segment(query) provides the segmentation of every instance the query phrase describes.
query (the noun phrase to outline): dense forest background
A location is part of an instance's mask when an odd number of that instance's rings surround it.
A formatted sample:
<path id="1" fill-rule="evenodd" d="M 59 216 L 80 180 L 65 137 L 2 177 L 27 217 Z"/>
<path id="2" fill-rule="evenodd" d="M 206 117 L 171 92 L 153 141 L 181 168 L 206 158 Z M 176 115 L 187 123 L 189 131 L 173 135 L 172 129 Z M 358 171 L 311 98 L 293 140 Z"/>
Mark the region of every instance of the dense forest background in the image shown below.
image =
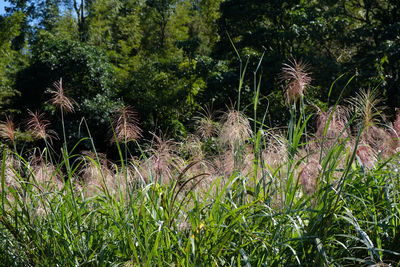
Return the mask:
<path id="1" fill-rule="evenodd" d="M 26 141 L 33 139 L 23 125 L 29 111 L 43 110 L 54 128 L 61 128 L 60 115 L 49 103 L 54 82 L 62 80 L 67 95 L 77 102 L 75 113 L 66 115 L 66 131 L 72 144 L 88 134 L 85 125 L 85 121 L 99 149 L 103 151 L 110 149 L 110 127 L 114 112 L 122 104 L 134 106 L 138 114 L 144 138 L 151 138 L 150 131 L 176 138 L 184 137 L 193 127 L 192 118 L 206 106 L 223 111 L 237 101 L 240 74 L 246 68 L 244 87 L 241 92 L 240 109 L 246 111 L 254 96 L 254 75 L 261 80 L 258 115 L 262 117 L 268 107 L 267 124 L 274 127 L 286 123 L 288 115 L 278 74 L 283 64 L 295 59 L 301 59 L 309 64 L 312 78 L 312 87 L 308 88 L 306 101 L 323 109 L 335 102 L 350 77 L 356 76 L 343 92 L 344 97 L 353 95 L 362 88 L 377 88 L 385 99 L 388 115 L 393 116 L 396 107 L 400 107 L 399 79 L 400 59 L 400 0 L 316 0 L 312 1 L 252 0 L 8 0 L 9 6 L 0 18 L 0 116 L 11 115 L 19 131 L 16 138 Z M 331 84 L 343 74 L 329 99 L 328 94 Z"/>

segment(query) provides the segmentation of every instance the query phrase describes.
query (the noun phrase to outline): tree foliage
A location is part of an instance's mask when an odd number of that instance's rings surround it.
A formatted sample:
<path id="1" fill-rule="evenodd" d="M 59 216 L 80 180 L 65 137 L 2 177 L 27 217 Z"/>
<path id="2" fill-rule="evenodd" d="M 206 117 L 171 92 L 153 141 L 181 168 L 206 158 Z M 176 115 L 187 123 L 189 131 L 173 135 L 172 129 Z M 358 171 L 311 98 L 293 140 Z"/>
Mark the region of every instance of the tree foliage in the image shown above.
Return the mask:
<path id="1" fill-rule="evenodd" d="M 107 131 L 103 130 L 108 128 L 110 117 L 116 105 L 116 91 L 114 87 L 115 79 L 115 74 L 108 58 L 102 50 L 96 47 L 67 39 L 51 38 L 47 36 L 42 36 L 35 44 L 32 54 L 31 64 L 27 67 L 21 70 L 17 79 L 17 86 L 21 91 L 21 95 L 16 102 L 18 106 L 33 110 L 48 108 L 49 90 L 53 88 L 53 84 L 61 78 L 67 95 L 76 101 L 78 105 L 76 114 L 66 119 L 68 120 L 69 131 L 74 138 L 79 138 L 78 133 L 80 131 L 86 132 L 85 128 L 79 129 L 80 120 L 83 116 L 91 127 L 92 135 L 103 144 L 107 138 Z"/>
<path id="2" fill-rule="evenodd" d="M 3 113 L 9 109 L 13 109 L 10 102 L 13 96 L 19 95 L 19 91 L 15 89 L 15 77 L 20 67 L 24 65 L 25 59 L 23 54 L 13 49 L 13 42 L 21 33 L 21 28 L 25 18 L 24 14 L 21 12 L 17 12 L 8 17 L 0 17 L 0 112 Z"/>
<path id="3" fill-rule="evenodd" d="M 400 105 L 400 95 L 398 90 L 400 59 L 399 55 L 400 15 L 400 2 L 387 0 L 349 1 L 317 0 L 313 1 L 291 0 L 277 1 L 241 0 L 27 0 L 8 0 L 10 6 L 0 23 L 1 45 L 2 52 L 0 72 L 0 105 L 2 110 L 11 107 L 18 111 L 41 106 L 46 99 L 46 90 L 61 77 L 69 89 L 68 93 L 80 103 L 82 114 L 106 124 L 106 117 L 116 99 L 122 99 L 130 105 L 136 106 L 146 136 L 149 130 L 159 129 L 172 135 L 182 135 L 191 124 L 190 118 L 202 106 L 213 104 L 215 109 L 224 108 L 237 100 L 240 75 L 247 63 L 245 85 L 241 91 L 241 108 L 245 109 L 254 97 L 253 74 L 262 56 L 256 79 L 262 77 L 260 94 L 260 117 L 267 108 L 270 123 L 279 123 L 285 115 L 284 98 L 281 85 L 277 77 L 283 63 L 296 59 L 302 59 L 310 64 L 313 82 L 307 98 L 322 107 L 337 99 L 341 92 L 334 89 L 330 99 L 326 99 L 331 83 L 342 74 L 355 75 L 355 82 L 349 85 L 344 92 L 344 96 L 355 95 L 361 88 L 373 88 L 379 85 L 378 89 L 388 99 L 386 103 L 392 110 Z"/>
<path id="4" fill-rule="evenodd" d="M 263 81 L 263 95 L 272 97 L 278 93 L 279 82 L 276 78 L 283 62 L 293 58 L 302 58 L 311 64 L 313 75 L 313 89 L 309 97 L 318 101 L 326 102 L 325 98 L 332 82 L 341 74 L 346 73 L 350 76 L 356 74 L 356 82 L 349 86 L 344 96 L 349 96 L 359 90 L 358 86 L 369 87 L 374 87 L 383 82 L 380 87 L 384 94 L 398 95 L 398 90 L 395 86 L 397 79 L 394 68 L 398 65 L 398 37 L 399 17 L 397 13 L 399 9 L 399 2 L 378 0 L 368 1 L 287 1 L 229 0 L 221 4 L 221 17 L 218 21 L 220 40 L 214 50 L 214 57 L 229 61 L 236 77 L 239 72 L 238 62 L 234 49 L 225 49 L 233 42 L 242 55 L 243 60 L 249 59 L 253 70 L 258 58 L 265 52 L 264 59 L 262 63 Z M 400 105 L 397 96 L 388 100 L 388 105 L 393 108 Z M 333 92 L 332 102 L 338 97 L 341 92 Z M 279 113 L 273 112 L 277 121 L 281 118 Z M 276 110 L 283 109 L 277 105 Z"/>

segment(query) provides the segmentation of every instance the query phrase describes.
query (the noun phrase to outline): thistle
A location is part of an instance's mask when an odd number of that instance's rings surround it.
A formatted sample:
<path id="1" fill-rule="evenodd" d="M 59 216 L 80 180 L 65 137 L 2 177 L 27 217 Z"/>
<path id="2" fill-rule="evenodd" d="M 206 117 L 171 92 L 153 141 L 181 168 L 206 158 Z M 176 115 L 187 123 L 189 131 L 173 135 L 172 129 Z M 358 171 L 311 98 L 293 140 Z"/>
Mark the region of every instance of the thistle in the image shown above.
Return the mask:
<path id="1" fill-rule="evenodd" d="M 304 93 L 306 89 L 306 87 L 310 84 L 311 80 L 310 73 L 308 72 L 309 66 L 305 63 L 301 61 L 298 62 L 294 59 L 291 63 L 291 65 L 287 64 L 283 64 L 279 78 L 282 82 L 288 82 L 285 91 L 285 98 L 288 105 L 294 104 Z"/>

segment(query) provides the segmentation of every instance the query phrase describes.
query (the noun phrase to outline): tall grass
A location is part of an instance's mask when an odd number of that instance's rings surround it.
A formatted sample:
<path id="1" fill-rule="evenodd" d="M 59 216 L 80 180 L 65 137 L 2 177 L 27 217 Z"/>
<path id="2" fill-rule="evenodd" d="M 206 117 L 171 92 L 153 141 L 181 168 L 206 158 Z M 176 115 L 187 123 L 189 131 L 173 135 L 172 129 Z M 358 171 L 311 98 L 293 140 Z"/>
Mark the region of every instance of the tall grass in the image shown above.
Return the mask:
<path id="1" fill-rule="evenodd" d="M 399 157 L 395 152 L 383 154 L 365 134 L 358 109 L 348 118 L 343 118 L 337 104 L 328 110 L 319 110 L 320 122 L 315 135 L 311 134 L 309 122 L 315 115 L 306 113 L 303 86 L 310 82 L 304 68 L 299 70 L 295 62 L 294 66 L 284 65 L 294 75 L 285 77 L 297 79 L 295 72 L 305 78 L 300 85 L 289 79 L 287 91 L 295 88 L 296 96 L 287 95 L 291 116 L 285 135 L 279 134 L 256 117 L 261 85 L 255 72 L 253 126 L 241 110 L 230 110 L 222 116 L 220 123 L 214 122 L 211 116 L 203 117 L 196 138 L 190 137 L 201 145 L 191 148 L 156 135 L 155 142 L 138 157 L 134 158 L 127 152 L 126 141 L 139 137 L 137 127 L 133 138 L 127 137 L 126 130 L 138 125 L 132 112 L 133 125 L 126 119 L 112 135 L 120 156 L 119 164 L 113 163 L 97 152 L 76 153 L 73 148 L 68 151 L 64 133 L 63 157 L 60 163 L 49 160 L 51 151 L 47 148 L 38 161 L 4 148 L 1 165 L 0 254 L 0 264 L 6 266 L 72 266 L 76 265 L 161 266 L 303 266 L 381 265 L 400 266 L 400 202 Z M 386 130 L 381 130 L 380 135 L 392 134 Z"/>

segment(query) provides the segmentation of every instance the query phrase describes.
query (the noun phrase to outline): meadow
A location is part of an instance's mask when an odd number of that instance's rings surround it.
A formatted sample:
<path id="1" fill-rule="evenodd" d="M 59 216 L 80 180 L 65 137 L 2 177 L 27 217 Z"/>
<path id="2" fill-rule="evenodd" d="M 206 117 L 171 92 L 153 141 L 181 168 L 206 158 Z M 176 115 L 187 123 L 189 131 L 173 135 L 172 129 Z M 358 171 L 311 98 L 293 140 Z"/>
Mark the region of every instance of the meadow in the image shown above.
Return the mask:
<path id="1" fill-rule="evenodd" d="M 240 94 L 243 87 L 244 70 L 239 85 L 238 104 L 224 112 L 213 112 L 210 107 L 193 119 L 197 130 L 178 142 L 156 133 L 147 143 L 141 140 L 140 122 L 133 107 L 123 106 L 111 124 L 111 141 L 118 148 L 119 160 L 113 162 L 97 151 L 91 137 L 81 141 L 92 141 L 92 151 L 77 151 L 79 144 L 68 144 L 67 132 L 57 133 L 52 131 L 50 122 L 40 112 L 31 112 L 27 127 L 43 145 L 23 153 L 17 152 L 14 124 L 9 117 L 0 124 L 1 135 L 11 143 L 1 154 L 0 262 L 4 266 L 364 266 L 400 266 L 400 181 L 399 177 L 400 129 L 400 113 L 392 123 L 385 117 L 381 99 L 376 89 L 361 90 L 354 98 L 338 99 L 335 105 L 323 109 L 308 102 L 306 90 L 312 82 L 305 63 L 293 61 L 283 66 L 280 79 L 285 89 L 285 100 L 291 117 L 285 128 L 273 128 L 266 125 L 267 109 L 261 120 L 257 118 L 259 103 L 260 82 L 255 78 L 253 103 L 244 110 L 240 109 Z M 74 110 L 75 103 L 65 95 L 61 81 L 55 85 L 51 102 L 59 111 L 62 119 Z M 63 139 L 62 151 L 55 151 L 52 146 L 52 139 Z M 345 90 L 332 83 L 328 98 L 333 90 Z M 131 153 L 128 144 L 135 146 L 140 153 Z"/>

